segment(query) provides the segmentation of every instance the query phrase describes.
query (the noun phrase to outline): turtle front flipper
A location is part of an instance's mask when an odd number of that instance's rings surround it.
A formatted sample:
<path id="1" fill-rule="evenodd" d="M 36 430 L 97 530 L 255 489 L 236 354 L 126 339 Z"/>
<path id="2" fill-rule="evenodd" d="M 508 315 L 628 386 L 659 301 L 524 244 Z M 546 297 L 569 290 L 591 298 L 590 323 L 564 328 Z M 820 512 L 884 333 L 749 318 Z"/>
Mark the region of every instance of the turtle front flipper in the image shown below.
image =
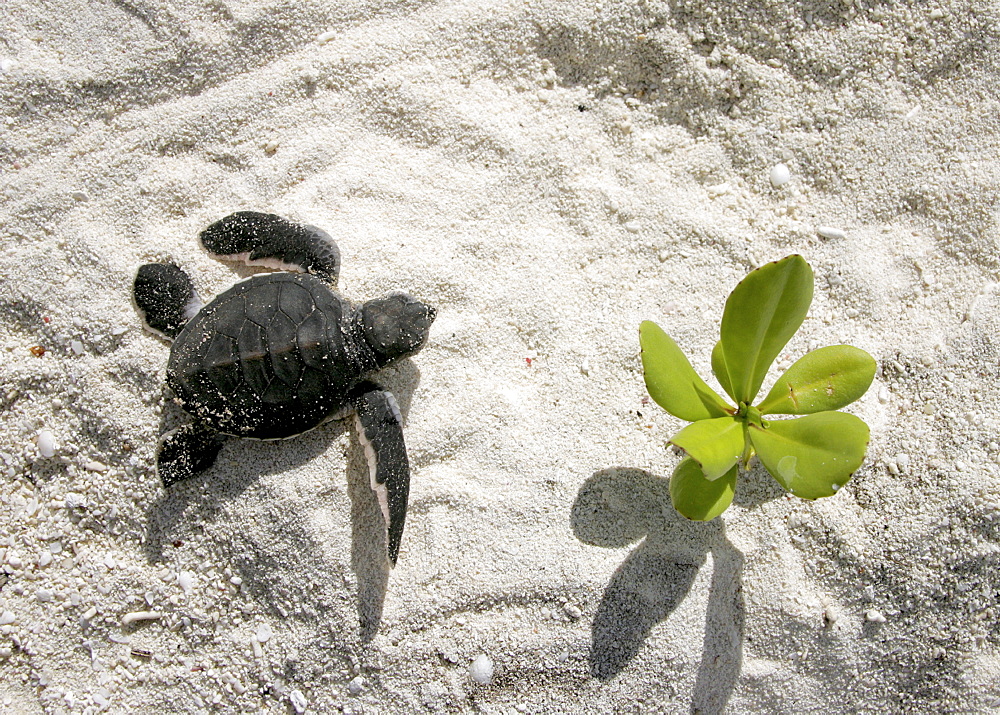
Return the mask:
<path id="1" fill-rule="evenodd" d="M 261 265 L 278 269 L 311 273 L 334 285 L 339 275 L 340 252 L 333 238 L 317 227 L 296 224 L 276 215 L 250 211 L 242 211 L 230 215 L 212 224 L 201 232 L 200 237 L 206 249 L 218 257 L 233 260 L 241 260 L 251 265 Z"/>
<path id="2" fill-rule="evenodd" d="M 171 263 L 143 264 L 138 270 L 133 285 L 133 295 L 135 303 L 141 314 L 145 325 L 148 329 L 170 340 L 174 339 L 188 320 L 196 315 L 202 304 L 188 275 L 176 265 Z"/>
<path id="3" fill-rule="evenodd" d="M 406 514 L 409 490 L 410 472 L 402 431 L 402 419 L 396 402 L 391 394 L 370 383 L 365 383 L 356 389 L 351 398 L 351 403 L 355 411 L 357 430 L 367 456 L 371 486 L 377 495 L 387 528 L 387 550 L 390 563 L 395 566 L 397 560 Z"/>
<path id="4" fill-rule="evenodd" d="M 212 466 L 224 441 L 224 437 L 217 432 L 197 422 L 192 422 L 166 433 L 161 437 L 157 460 L 157 473 L 166 488 L 177 482 L 186 479 Z"/>

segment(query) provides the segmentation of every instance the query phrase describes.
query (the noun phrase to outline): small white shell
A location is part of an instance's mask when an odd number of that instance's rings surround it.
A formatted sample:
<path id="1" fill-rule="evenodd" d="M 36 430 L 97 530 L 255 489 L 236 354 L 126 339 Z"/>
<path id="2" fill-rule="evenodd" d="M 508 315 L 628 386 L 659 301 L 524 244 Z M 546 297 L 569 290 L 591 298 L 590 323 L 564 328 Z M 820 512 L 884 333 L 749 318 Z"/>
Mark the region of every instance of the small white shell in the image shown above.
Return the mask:
<path id="1" fill-rule="evenodd" d="M 772 167 L 769 177 L 772 186 L 779 187 L 789 182 L 791 178 L 791 173 L 787 165 L 780 163 Z"/>
<path id="2" fill-rule="evenodd" d="M 817 229 L 817 233 L 820 237 L 831 240 L 838 240 L 846 238 L 846 232 L 843 230 L 835 227 L 825 226 L 819 226 Z"/>
<path id="3" fill-rule="evenodd" d="M 39 455 L 44 458 L 50 458 L 54 456 L 56 451 L 56 445 L 55 438 L 52 432 L 48 430 L 41 430 L 36 437 L 36 445 Z"/>
<path id="4" fill-rule="evenodd" d="M 259 626 L 256 631 L 256 640 L 260 643 L 266 643 L 273 635 L 273 631 L 267 623 L 264 623 Z"/>
<path id="5" fill-rule="evenodd" d="M 194 578 L 192 573 L 187 571 L 180 571 L 177 576 L 177 582 L 182 591 L 187 595 L 191 590 L 194 583 Z"/>
<path id="6" fill-rule="evenodd" d="M 308 706 L 308 701 L 302 692 L 296 689 L 291 691 L 289 694 L 289 698 L 296 713 L 301 714 L 305 712 Z"/>
<path id="7" fill-rule="evenodd" d="M 473 681 L 482 685 L 487 685 L 491 683 L 494 675 L 494 666 L 492 660 L 486 654 L 480 654 L 472 663 L 469 668 L 469 674 Z"/>
<path id="8" fill-rule="evenodd" d="M 136 612 L 131 612 L 124 615 L 121 620 L 123 625 L 128 625 L 134 622 L 158 619 L 162 617 L 162 613 L 155 611 L 138 611 Z"/>

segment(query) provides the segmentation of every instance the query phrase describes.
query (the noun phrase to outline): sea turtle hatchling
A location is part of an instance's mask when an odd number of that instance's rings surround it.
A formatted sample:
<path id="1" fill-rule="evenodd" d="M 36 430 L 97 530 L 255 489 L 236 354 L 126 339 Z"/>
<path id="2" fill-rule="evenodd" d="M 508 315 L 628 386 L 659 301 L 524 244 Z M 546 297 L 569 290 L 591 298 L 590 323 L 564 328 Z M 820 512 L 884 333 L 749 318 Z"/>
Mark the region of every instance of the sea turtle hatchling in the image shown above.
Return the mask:
<path id="1" fill-rule="evenodd" d="M 226 435 L 267 440 L 290 438 L 353 411 L 359 436 L 367 454 L 371 485 L 378 497 L 386 523 L 388 559 L 395 566 L 406 514 L 410 477 L 399 409 L 392 395 L 366 379 L 369 375 L 398 359 L 415 353 L 425 344 L 436 309 L 399 292 L 354 307 L 331 290 L 339 274 L 340 252 L 330 235 L 315 227 L 298 225 L 271 214 L 240 211 L 218 221 L 199 234 L 204 247 L 215 256 L 279 269 L 242 280 L 203 307 L 187 274 L 172 262 L 141 265 L 134 280 L 134 299 L 147 327 L 172 342 L 165 378 L 177 401 L 193 417 L 192 421 L 161 436 L 156 469 L 165 487 L 212 466 Z"/>

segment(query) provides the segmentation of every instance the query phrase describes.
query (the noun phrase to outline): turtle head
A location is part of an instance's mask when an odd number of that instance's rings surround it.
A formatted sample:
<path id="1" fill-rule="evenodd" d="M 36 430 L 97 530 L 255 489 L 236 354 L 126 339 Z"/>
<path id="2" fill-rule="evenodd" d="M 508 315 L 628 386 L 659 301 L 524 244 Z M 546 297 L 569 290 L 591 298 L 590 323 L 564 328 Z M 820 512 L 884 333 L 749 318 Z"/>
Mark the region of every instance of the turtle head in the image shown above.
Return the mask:
<path id="1" fill-rule="evenodd" d="M 394 360 L 416 353 L 426 342 L 430 326 L 436 316 L 436 309 L 416 300 L 404 293 L 394 292 L 385 297 L 367 302 L 362 305 L 359 312 L 360 325 L 365 341 L 374 352 L 379 368 Z"/>

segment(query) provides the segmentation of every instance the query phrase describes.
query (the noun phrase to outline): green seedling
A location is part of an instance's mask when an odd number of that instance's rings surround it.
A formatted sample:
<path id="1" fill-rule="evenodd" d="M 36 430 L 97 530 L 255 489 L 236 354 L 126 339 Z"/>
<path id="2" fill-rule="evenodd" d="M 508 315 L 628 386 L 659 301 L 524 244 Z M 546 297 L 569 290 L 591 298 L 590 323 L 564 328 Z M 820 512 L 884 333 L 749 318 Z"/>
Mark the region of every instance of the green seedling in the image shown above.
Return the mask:
<path id="1" fill-rule="evenodd" d="M 688 454 L 675 469 L 670 482 L 670 494 L 676 510 L 689 519 L 707 521 L 721 514 L 732 502 L 738 472 L 756 455 L 765 468 L 787 491 L 810 500 L 833 495 L 862 464 L 869 439 L 869 426 L 856 416 L 836 411 L 860 398 L 872 383 L 877 363 L 866 351 L 843 344 L 813 350 L 794 363 L 778 380 L 760 403 L 753 405 L 769 367 L 804 320 L 813 297 L 813 272 L 803 256 L 793 255 L 754 270 L 739 283 L 727 299 L 721 323 L 721 338 L 710 355 L 712 370 L 727 395 L 736 403 L 731 405 L 700 378 L 675 342 L 656 323 L 645 321 L 639 326 L 645 384 L 652 399 L 673 416 L 692 422 L 669 441 Z M 801 415 L 793 419 L 765 420 L 767 415 Z"/>

